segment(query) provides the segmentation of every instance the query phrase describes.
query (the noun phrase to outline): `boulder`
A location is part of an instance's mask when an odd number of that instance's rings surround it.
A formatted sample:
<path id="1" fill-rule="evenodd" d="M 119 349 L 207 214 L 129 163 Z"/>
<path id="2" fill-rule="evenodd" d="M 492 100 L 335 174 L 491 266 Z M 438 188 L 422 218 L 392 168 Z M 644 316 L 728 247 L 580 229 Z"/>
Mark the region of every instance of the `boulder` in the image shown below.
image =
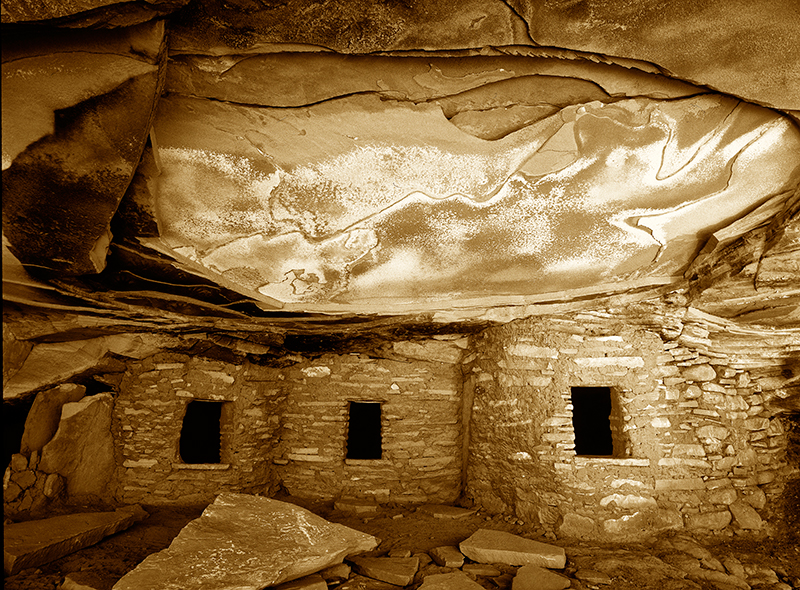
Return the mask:
<path id="1" fill-rule="evenodd" d="M 116 468 L 114 456 L 114 444 L 111 432 L 111 418 L 113 406 L 113 396 L 107 393 L 84 397 L 81 401 L 65 404 L 62 409 L 59 427 L 54 437 L 43 447 L 38 470 L 51 474 L 56 473 L 65 478 L 67 495 L 73 498 L 86 497 L 103 497 Z"/>
<path id="2" fill-rule="evenodd" d="M 556 569 L 565 568 L 566 560 L 565 552 L 563 548 L 535 541 L 506 532 L 483 529 L 479 529 L 470 537 L 461 543 L 459 547 L 462 553 L 471 560 L 483 563 L 500 563 L 510 565 L 534 565 Z"/>
<path id="3" fill-rule="evenodd" d="M 433 574 L 425 577 L 421 586 L 419 586 L 419 590 L 481 590 L 483 587 L 472 579 L 466 574 L 460 571 L 441 574 Z"/>
<path id="4" fill-rule="evenodd" d="M 419 568 L 419 559 L 416 557 L 402 558 L 380 557 L 356 557 L 351 560 L 354 566 L 355 571 L 362 575 L 392 584 L 403 586 L 411 584 Z"/>
<path id="5" fill-rule="evenodd" d="M 85 394 L 86 388 L 80 384 L 66 383 L 49 390 L 38 392 L 25 421 L 25 429 L 21 441 L 20 450 L 22 454 L 29 456 L 32 451 L 41 451 L 46 444 L 52 439 L 58 428 L 61 417 L 62 408 L 65 404 L 79 401 Z"/>
<path id="6" fill-rule="evenodd" d="M 188 590 L 235 588 L 243 590 L 255 590 L 304 577 L 341 562 L 345 556 L 371 550 L 378 545 L 374 537 L 325 520 L 298 506 L 263 497 L 223 492 L 198 518 L 184 527 L 168 548 L 150 556 L 115 584 L 114 590 L 165 590 L 173 588 Z"/>
<path id="7" fill-rule="evenodd" d="M 512 585 L 512 590 L 563 590 L 569 588 L 571 584 L 569 578 L 535 565 L 527 565 L 520 568 L 514 578 Z"/>
<path id="8" fill-rule="evenodd" d="M 107 536 L 126 529 L 149 515 L 137 505 L 112 512 L 99 512 L 64 515 L 45 519 L 6 524 L 3 531 L 4 547 L 4 568 L 6 575 L 12 575 L 26 568 L 37 567 L 94 544 Z"/>

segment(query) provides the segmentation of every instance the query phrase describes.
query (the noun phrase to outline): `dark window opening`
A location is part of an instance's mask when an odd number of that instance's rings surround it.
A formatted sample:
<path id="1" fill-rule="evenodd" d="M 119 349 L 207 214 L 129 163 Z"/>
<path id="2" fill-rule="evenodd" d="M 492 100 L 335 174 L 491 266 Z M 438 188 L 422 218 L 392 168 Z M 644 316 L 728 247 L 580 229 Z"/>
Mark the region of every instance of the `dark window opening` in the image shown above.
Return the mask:
<path id="1" fill-rule="evenodd" d="M 221 419 L 222 402 L 195 400 L 190 402 L 187 406 L 180 437 L 180 456 L 184 463 L 191 464 L 203 464 L 220 463 L 221 435 L 220 423 Z"/>
<path id="2" fill-rule="evenodd" d="M 363 460 L 368 459 L 381 459 L 382 455 L 381 416 L 381 405 L 377 402 L 350 402 L 346 458 Z"/>
<path id="3" fill-rule="evenodd" d="M 607 387 L 571 387 L 571 397 L 573 408 L 573 424 L 575 439 L 575 453 L 579 456 L 615 456 L 614 439 L 611 426 L 612 405 L 611 388 Z"/>

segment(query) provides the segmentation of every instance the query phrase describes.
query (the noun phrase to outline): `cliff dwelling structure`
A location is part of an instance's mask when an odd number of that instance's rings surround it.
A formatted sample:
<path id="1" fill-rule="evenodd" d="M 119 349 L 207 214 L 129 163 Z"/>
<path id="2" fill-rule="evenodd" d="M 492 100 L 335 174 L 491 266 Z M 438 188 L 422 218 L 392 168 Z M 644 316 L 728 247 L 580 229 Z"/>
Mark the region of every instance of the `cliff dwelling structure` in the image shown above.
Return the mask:
<path id="1" fill-rule="evenodd" d="M 4 519 L 11 524 L 93 507 L 111 510 L 135 504 L 158 511 L 208 505 L 227 494 L 409 511 L 435 504 L 470 509 L 485 518 L 524 525 L 524 536 L 565 544 L 643 543 L 667 537 L 798 544 L 800 486 L 800 12 L 789 1 L 399 0 L 146 0 L 2 0 L 2 106 Z M 791 588 L 799 570 L 785 571 L 764 588 Z"/>

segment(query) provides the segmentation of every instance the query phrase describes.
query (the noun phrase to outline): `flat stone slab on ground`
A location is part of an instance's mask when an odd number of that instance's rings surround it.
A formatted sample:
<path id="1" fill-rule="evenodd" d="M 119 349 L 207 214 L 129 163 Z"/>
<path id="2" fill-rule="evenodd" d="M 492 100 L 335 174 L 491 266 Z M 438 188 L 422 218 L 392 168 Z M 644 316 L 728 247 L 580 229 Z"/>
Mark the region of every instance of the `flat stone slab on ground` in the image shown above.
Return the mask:
<path id="1" fill-rule="evenodd" d="M 555 569 L 565 568 L 566 556 L 563 548 L 535 541 L 506 532 L 484 529 L 480 529 L 460 544 L 460 550 L 465 556 L 474 561 L 484 563 L 500 563 L 510 565 L 533 565 Z"/>
<path id="2" fill-rule="evenodd" d="M 423 513 L 431 515 L 435 518 L 446 519 L 460 519 L 471 515 L 475 513 L 476 509 L 466 509 L 458 507 L 445 505 L 421 505 L 418 510 Z"/>
<path id="3" fill-rule="evenodd" d="M 437 565 L 447 567 L 460 568 L 464 563 L 464 556 L 456 546 L 441 546 L 432 549 L 429 553 Z"/>
<path id="4" fill-rule="evenodd" d="M 456 572 L 426 576 L 422 584 L 418 590 L 483 590 L 483 586 L 472 580 L 464 573 L 460 571 Z"/>
<path id="5" fill-rule="evenodd" d="M 350 560 L 354 565 L 354 569 L 358 573 L 371 578 L 385 582 L 402 586 L 406 586 L 412 583 L 415 575 L 419 568 L 419 559 L 416 557 L 402 558 L 382 557 L 356 557 Z"/>
<path id="6" fill-rule="evenodd" d="M 6 575 L 12 575 L 24 569 L 45 564 L 76 551 L 95 544 L 107 536 L 126 529 L 148 516 L 147 512 L 137 505 L 109 512 L 82 513 L 63 515 L 45 519 L 10 524 L 3 527 L 4 549 L 4 568 Z"/>
<path id="7" fill-rule="evenodd" d="M 346 556 L 374 549 L 378 543 L 372 536 L 326 520 L 299 506 L 264 497 L 224 492 L 196 519 L 183 528 L 167 549 L 147 557 L 140 565 L 117 582 L 113 590 L 173 590 L 203 590 L 211 587 L 217 590 L 259 590 L 314 573 L 340 562 Z"/>
<path id="8" fill-rule="evenodd" d="M 571 582 L 569 578 L 535 565 L 526 565 L 519 569 L 512 583 L 512 590 L 564 590 L 571 587 Z"/>

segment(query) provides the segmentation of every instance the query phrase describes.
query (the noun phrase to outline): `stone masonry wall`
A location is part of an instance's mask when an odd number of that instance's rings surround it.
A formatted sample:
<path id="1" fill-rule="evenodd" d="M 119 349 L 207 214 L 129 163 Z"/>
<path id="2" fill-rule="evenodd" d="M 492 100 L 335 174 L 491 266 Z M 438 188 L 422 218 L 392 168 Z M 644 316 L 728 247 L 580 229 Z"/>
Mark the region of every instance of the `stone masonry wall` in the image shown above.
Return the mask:
<path id="1" fill-rule="evenodd" d="M 485 332 L 476 344 L 477 357 L 469 368 L 474 386 L 466 494 L 477 504 L 530 521 L 538 521 L 551 534 L 600 539 L 634 538 L 668 529 L 686 528 L 727 533 L 764 530 L 763 516 L 770 515 L 769 503 L 780 495 L 788 470 L 783 458 L 787 441 L 781 422 L 765 404 L 774 393 L 768 381 L 753 379 L 748 369 L 756 363 L 741 356 L 752 336 L 736 336 L 695 319 L 654 323 L 646 329 L 600 313 L 518 322 Z M 574 386 L 605 386 L 618 396 L 621 431 L 614 434 L 624 449 L 613 458 L 580 457 L 575 455 L 570 388 Z"/>
<path id="2" fill-rule="evenodd" d="M 460 367 L 455 362 L 460 350 L 449 343 L 432 341 L 428 343 L 395 343 L 394 352 L 411 356 L 397 356 L 397 360 L 368 358 L 362 355 L 325 355 L 311 362 L 295 365 L 286 372 L 289 399 L 281 445 L 281 481 L 292 495 L 326 500 L 337 499 L 374 499 L 381 502 L 452 502 L 460 495 L 462 474 L 461 389 Z M 346 459 L 348 408 L 351 401 L 381 402 L 382 459 L 362 460 Z"/>
<path id="3" fill-rule="evenodd" d="M 117 499 L 125 503 L 206 502 L 222 491 L 236 491 L 269 494 L 276 486 L 272 462 L 281 415 L 285 407 L 284 383 L 280 371 L 249 364 L 239 366 L 205 359 L 194 359 L 182 354 L 162 353 L 130 365 L 122 382 L 115 406 L 112 427 L 117 445 Z M 179 455 L 180 433 L 187 405 L 195 399 L 227 402 L 220 422 L 221 436 L 221 462 L 217 464 L 184 464 Z"/>

